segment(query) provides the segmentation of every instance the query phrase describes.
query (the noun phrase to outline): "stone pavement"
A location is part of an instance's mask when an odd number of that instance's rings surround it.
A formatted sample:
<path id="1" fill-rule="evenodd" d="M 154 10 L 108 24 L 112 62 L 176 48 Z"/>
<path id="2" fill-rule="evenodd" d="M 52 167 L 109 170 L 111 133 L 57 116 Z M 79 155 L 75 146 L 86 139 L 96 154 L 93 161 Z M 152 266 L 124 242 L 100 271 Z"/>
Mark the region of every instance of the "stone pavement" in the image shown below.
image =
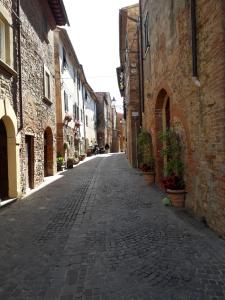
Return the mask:
<path id="1" fill-rule="evenodd" d="M 155 187 L 148 186 L 140 172 L 129 167 L 124 154 L 114 154 L 112 155 L 98 155 L 93 159 L 64 173 L 63 177 L 25 199 L 17 202 L 0 211 L 0 283 L 0 299 L 13 299 L 108 300 L 121 300 L 194 299 L 225 299 L 225 241 L 220 239 L 211 231 L 202 224 L 187 215 L 184 211 L 162 205 L 163 194 Z"/>

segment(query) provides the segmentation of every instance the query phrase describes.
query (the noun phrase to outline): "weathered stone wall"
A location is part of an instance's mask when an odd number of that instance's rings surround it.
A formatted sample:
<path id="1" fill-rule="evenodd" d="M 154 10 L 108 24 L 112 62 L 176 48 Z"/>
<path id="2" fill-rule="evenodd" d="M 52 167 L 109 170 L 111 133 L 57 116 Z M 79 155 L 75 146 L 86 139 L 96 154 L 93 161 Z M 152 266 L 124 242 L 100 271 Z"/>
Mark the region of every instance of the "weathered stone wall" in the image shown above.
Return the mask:
<path id="1" fill-rule="evenodd" d="M 0 101 L 7 99 L 16 112 L 18 111 L 19 107 L 17 91 L 17 77 L 16 75 L 12 76 L 12 74 L 7 72 L 0 64 Z M 16 7 L 12 0 L 2 0 L 0 3 L 0 10 L 3 15 L 9 22 L 13 29 L 12 32 L 14 35 L 14 39 L 16 42 L 17 38 L 17 25 L 15 17 L 12 13 L 12 8 L 16 11 Z M 12 43 L 11 42 L 10 47 L 13 53 L 13 59 L 14 57 L 15 58 L 17 54 L 17 50 L 16 43 Z M 9 66 L 16 71 L 17 71 L 17 61 L 14 58 L 12 62 L 13 63 Z"/>
<path id="2" fill-rule="evenodd" d="M 20 109 L 18 91 L 18 78 L 17 74 L 18 70 L 17 59 L 18 50 L 17 46 L 18 30 L 18 23 L 14 13 L 12 13 L 12 9 L 17 12 L 17 9 L 15 1 L 8 0 L 0 1 L 0 14 L 1 18 L 5 24 L 5 29 L 6 36 L 5 43 L 6 49 L 4 61 L 0 61 L 0 119 L 2 119 L 7 132 L 7 166 L 8 168 L 6 176 L 9 176 L 5 181 L 7 184 L 8 194 L 5 196 L 14 198 L 20 196 L 21 192 L 20 183 L 20 174 L 19 170 L 20 162 L 19 152 L 20 148 L 20 134 L 18 131 L 18 127 L 20 127 Z M 2 186 L 2 182 L 0 182 L 0 190 Z"/>
<path id="3" fill-rule="evenodd" d="M 50 127 L 53 135 L 53 172 L 55 172 L 55 155 L 55 136 L 56 132 L 55 125 L 55 95 L 54 72 L 54 47 L 53 34 L 49 20 L 50 11 L 43 8 L 38 0 L 21 0 L 21 45 L 22 67 L 23 108 L 24 128 L 22 138 L 22 149 L 21 153 L 22 165 L 22 171 L 21 169 L 23 190 L 25 191 L 25 176 L 26 172 L 25 157 L 25 134 L 30 134 L 34 136 L 34 186 L 38 185 L 43 181 L 44 175 L 44 132 L 47 127 Z M 44 101 L 44 65 L 48 68 L 50 75 L 50 86 L 51 102 L 48 103 Z M 47 36 L 46 34 L 46 25 L 49 28 Z"/>
<path id="4" fill-rule="evenodd" d="M 225 237 L 225 134 L 225 26 L 225 1 L 203 0 L 196 1 L 197 9 L 197 43 L 198 73 L 199 87 L 197 81 L 193 82 L 192 73 L 191 21 L 190 1 L 182 0 L 171 1 L 157 0 L 151 1 L 141 1 L 143 9 L 143 16 L 148 10 L 150 23 L 149 27 L 150 47 L 144 55 L 144 78 L 145 110 L 143 114 L 143 127 L 152 134 L 154 143 L 154 150 L 157 161 L 157 180 L 160 185 L 160 156 L 157 146 L 158 132 L 160 120 L 160 110 L 162 110 L 163 100 L 161 96 L 166 93 L 170 100 L 170 113 L 171 123 L 179 133 L 183 142 L 183 151 L 185 166 L 185 177 L 187 193 L 186 198 L 186 207 L 197 216 L 205 219 L 208 224 Z"/>

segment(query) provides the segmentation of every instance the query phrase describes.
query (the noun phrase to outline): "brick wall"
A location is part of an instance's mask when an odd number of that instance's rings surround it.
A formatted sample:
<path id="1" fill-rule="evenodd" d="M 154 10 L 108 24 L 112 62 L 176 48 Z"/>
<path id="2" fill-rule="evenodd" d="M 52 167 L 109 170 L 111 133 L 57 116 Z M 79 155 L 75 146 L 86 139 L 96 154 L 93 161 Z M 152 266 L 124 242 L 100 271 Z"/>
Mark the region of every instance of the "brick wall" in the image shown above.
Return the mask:
<path id="1" fill-rule="evenodd" d="M 225 5 L 223 1 L 205 0 L 196 1 L 197 5 L 197 36 L 198 46 L 197 51 L 200 88 L 192 78 L 191 18 L 190 7 L 190 1 L 181 0 L 177 1 L 170 1 L 156 0 L 151 2 L 151 8 L 148 1 L 141 1 L 144 14 L 149 13 L 149 27 L 150 47 L 144 55 L 144 101 L 145 109 L 143 115 L 143 127 L 152 133 L 154 144 L 154 151 L 157 161 L 157 181 L 159 185 L 162 178 L 162 161 L 159 150 L 158 132 L 161 128 L 162 121 L 160 120 L 164 96 L 169 97 L 171 123 L 180 134 L 183 144 L 183 156 L 185 164 L 185 177 L 187 189 L 186 208 L 199 217 L 205 219 L 208 224 L 221 234 L 225 236 L 225 141 L 224 137 L 225 129 L 225 55 L 225 34 L 224 17 Z"/>
<path id="2" fill-rule="evenodd" d="M 125 88 L 124 97 L 126 109 L 126 127 L 127 149 L 127 154 L 128 160 L 133 167 L 137 167 L 137 136 L 139 129 L 140 125 L 140 121 L 138 116 L 136 116 L 140 109 L 139 99 L 140 95 L 139 82 L 139 61 L 138 43 L 139 37 L 138 33 L 138 29 L 139 5 L 133 5 L 128 7 L 122 8 L 120 11 L 120 57 L 121 65 L 124 71 L 125 84 Z M 133 112 L 135 115 L 134 117 Z"/>

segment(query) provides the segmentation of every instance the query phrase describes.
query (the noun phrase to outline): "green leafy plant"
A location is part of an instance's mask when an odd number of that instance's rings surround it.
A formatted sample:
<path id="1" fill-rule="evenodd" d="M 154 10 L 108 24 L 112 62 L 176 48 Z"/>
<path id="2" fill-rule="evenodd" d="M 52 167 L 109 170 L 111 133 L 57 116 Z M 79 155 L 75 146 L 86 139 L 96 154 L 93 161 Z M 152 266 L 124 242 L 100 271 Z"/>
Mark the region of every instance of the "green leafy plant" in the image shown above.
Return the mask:
<path id="1" fill-rule="evenodd" d="M 58 156 L 57 159 L 57 170 L 60 171 L 61 171 L 63 167 L 65 162 L 63 157 L 62 156 Z"/>
<path id="2" fill-rule="evenodd" d="M 168 129 L 164 132 L 160 133 L 160 140 L 164 143 L 163 148 L 161 152 L 162 157 L 166 158 L 166 164 L 164 168 L 164 171 L 165 177 L 163 181 L 165 188 L 170 189 L 184 189 L 185 185 L 183 177 L 184 170 L 184 166 L 183 162 L 181 158 L 182 149 L 179 135 L 174 131 L 175 130 L 171 128 L 169 129 Z"/>
<path id="3" fill-rule="evenodd" d="M 65 142 L 63 145 L 63 146 L 65 150 L 68 149 L 68 144 Z"/>
<path id="4" fill-rule="evenodd" d="M 150 171 L 154 172 L 155 168 L 155 161 L 153 155 L 152 142 L 151 135 L 146 131 L 141 131 L 138 136 L 137 140 L 138 152 L 138 158 L 139 164 L 142 170 L 145 171 Z"/>

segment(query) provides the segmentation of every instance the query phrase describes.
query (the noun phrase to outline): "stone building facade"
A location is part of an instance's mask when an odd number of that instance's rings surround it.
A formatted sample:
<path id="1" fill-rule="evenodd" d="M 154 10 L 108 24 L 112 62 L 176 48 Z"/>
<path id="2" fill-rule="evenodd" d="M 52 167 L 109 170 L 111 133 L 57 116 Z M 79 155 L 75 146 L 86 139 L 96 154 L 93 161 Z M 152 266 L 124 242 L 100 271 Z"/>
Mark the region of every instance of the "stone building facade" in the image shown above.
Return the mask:
<path id="1" fill-rule="evenodd" d="M 119 151 L 119 138 L 118 131 L 117 120 L 117 116 L 116 107 L 114 101 L 115 103 L 114 97 L 112 101 L 113 102 L 112 107 L 112 143 L 111 152 L 113 152 L 114 153 Z"/>
<path id="2" fill-rule="evenodd" d="M 19 169 L 20 163 L 20 135 L 18 135 L 18 131 L 21 127 L 20 119 L 20 99 L 17 92 L 18 82 L 18 63 L 16 59 L 18 51 L 16 45 L 13 41 L 17 39 L 19 29 L 18 26 L 18 21 L 16 17 L 12 12 L 12 9 L 18 12 L 18 8 L 14 2 L 15 1 L 5 0 L 0 2 L 0 81 L 0 200 L 17 197 L 17 195 L 21 194 L 20 175 Z"/>
<path id="3" fill-rule="evenodd" d="M 111 151 L 112 145 L 112 102 L 110 94 L 107 92 L 95 92 L 95 94 L 97 98 L 97 140 L 99 147 L 105 148 L 106 144 L 110 145 L 109 146 L 109 151 Z"/>
<path id="4" fill-rule="evenodd" d="M 56 91 L 56 111 L 57 133 L 57 156 L 64 157 L 65 161 L 69 157 L 74 157 L 75 153 L 80 154 L 86 152 L 89 147 L 94 146 L 97 140 L 96 119 L 96 97 L 91 87 L 87 82 L 82 65 L 80 64 L 67 32 L 65 29 L 57 28 L 54 33 L 55 47 L 55 69 L 56 75 L 55 79 Z"/>
<path id="5" fill-rule="evenodd" d="M 124 124 L 123 113 L 120 113 L 116 111 L 116 107 L 114 103 L 112 106 L 112 143 L 111 152 L 123 152 L 125 149 L 125 145 Z M 116 100 L 112 100 L 113 103 Z"/>
<path id="6" fill-rule="evenodd" d="M 75 151 L 79 151 L 79 142 L 76 148 L 76 141 L 80 138 L 80 134 L 81 118 L 83 120 L 83 107 L 81 107 L 81 101 L 79 101 L 79 96 L 78 91 L 80 83 L 80 65 L 66 30 L 61 28 L 57 28 L 54 33 L 55 49 L 55 70 L 56 78 L 55 82 L 56 88 L 56 112 L 57 134 L 57 156 L 66 158 L 74 156 Z"/>
<path id="7" fill-rule="evenodd" d="M 140 94 L 139 69 L 139 31 L 137 26 L 139 15 L 139 4 L 134 5 L 122 8 L 119 12 L 119 31 L 120 37 L 119 36 L 120 46 L 120 66 L 117 70 L 119 84 L 119 88 L 124 99 L 124 105 L 126 121 L 126 137 L 127 143 L 126 148 L 128 160 L 133 167 L 137 167 L 137 137 L 140 126 L 140 100 L 139 102 Z"/>
<path id="8" fill-rule="evenodd" d="M 85 133 L 85 150 L 86 154 L 91 148 L 92 150 L 97 143 L 97 98 L 91 87 L 86 82 L 86 92 L 84 96 L 84 100 L 85 124 L 86 122 L 85 127 L 86 128 Z"/>
<path id="9" fill-rule="evenodd" d="M 0 107 L 1 131 L 1 160 L 6 160 L 5 166 L 7 171 L 0 176 L 0 181 L 4 183 L 5 190 L 2 194 L 2 198 L 9 198 L 16 197 L 39 185 L 44 180 L 44 176 L 53 175 L 56 170 L 56 145 L 55 140 L 56 136 L 55 121 L 54 48 L 53 31 L 57 25 L 65 25 L 68 21 L 62 1 L 39 1 L 31 0 L 11 1 L 7 0 L 2 2 L 0 7 L 1 37 L 4 37 L 4 49 L 1 49 L 1 102 Z"/>
<path id="10" fill-rule="evenodd" d="M 152 135 L 154 154 L 156 161 L 156 183 L 162 185 L 164 162 L 160 154 L 163 147 L 159 140 L 159 133 L 172 126 L 180 137 L 182 144 L 186 190 L 185 207 L 196 216 L 202 219 L 220 234 L 225 236 L 225 108 L 225 1 L 204 0 L 190 1 L 182 0 L 172 1 L 156 0 L 151 1 L 140 0 L 142 33 L 141 49 L 143 65 L 143 92 L 142 127 Z"/>

